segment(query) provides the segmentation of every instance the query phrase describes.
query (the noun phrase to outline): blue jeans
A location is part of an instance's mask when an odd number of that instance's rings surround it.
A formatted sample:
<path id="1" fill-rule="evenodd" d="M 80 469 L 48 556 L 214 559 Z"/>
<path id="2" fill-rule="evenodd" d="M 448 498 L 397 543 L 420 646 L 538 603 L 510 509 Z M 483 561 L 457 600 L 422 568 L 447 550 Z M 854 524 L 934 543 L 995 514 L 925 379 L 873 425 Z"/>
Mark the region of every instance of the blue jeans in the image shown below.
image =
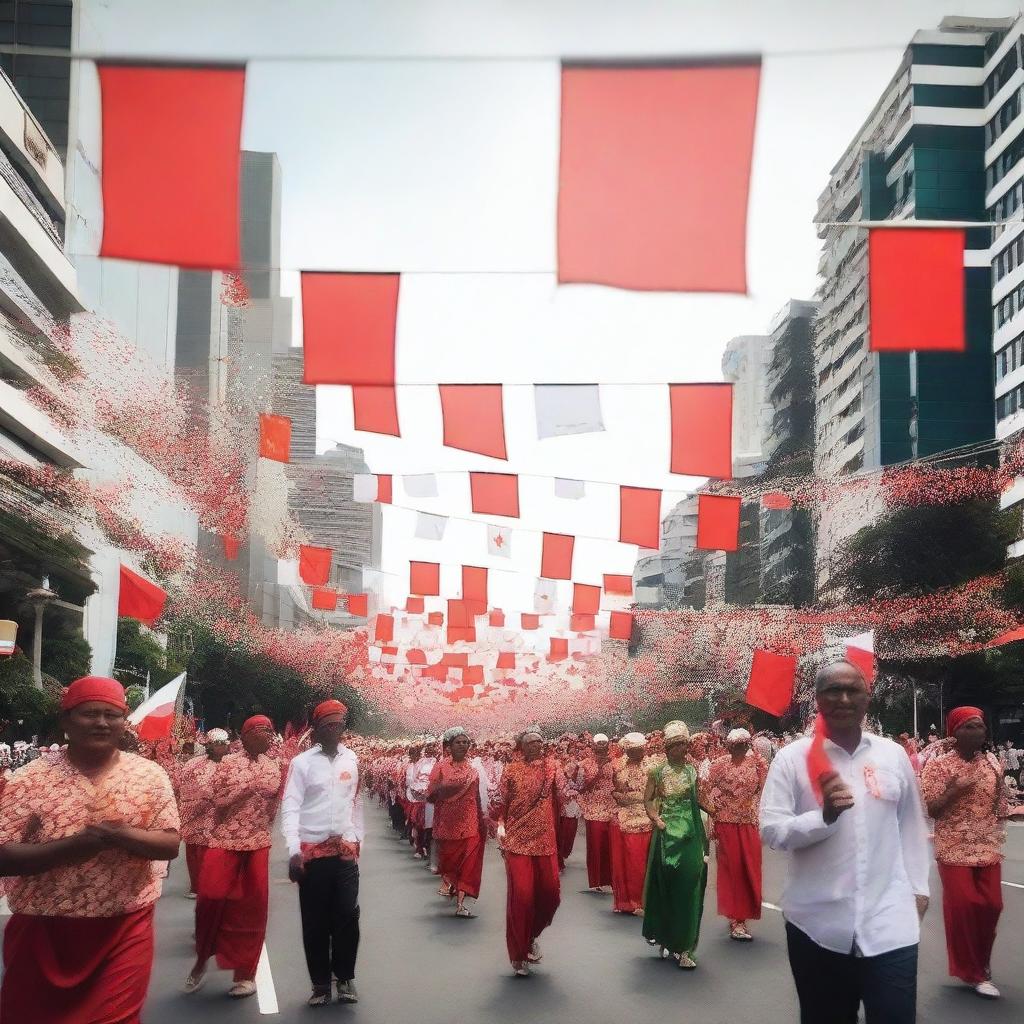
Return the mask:
<path id="1" fill-rule="evenodd" d="M 897 949 L 872 957 L 858 957 L 852 954 L 840 954 L 819 946 L 801 930 L 787 922 L 786 927 L 789 960 L 799 999 L 801 1024 L 856 1024 L 859 1006 L 863 1001 L 866 1024 L 912 1024 L 916 1019 L 916 993 L 918 945 Z"/>

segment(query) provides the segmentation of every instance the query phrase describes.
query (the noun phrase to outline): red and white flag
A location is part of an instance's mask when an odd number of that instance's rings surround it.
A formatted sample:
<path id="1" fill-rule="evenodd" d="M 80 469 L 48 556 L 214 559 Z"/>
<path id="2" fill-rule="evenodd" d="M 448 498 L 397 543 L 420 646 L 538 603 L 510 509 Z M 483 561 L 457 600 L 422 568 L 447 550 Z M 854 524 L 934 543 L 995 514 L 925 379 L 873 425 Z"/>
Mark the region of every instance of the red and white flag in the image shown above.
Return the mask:
<path id="1" fill-rule="evenodd" d="M 511 558 L 511 530 L 504 527 L 487 524 L 487 538 L 488 554 L 505 558 Z"/>
<path id="2" fill-rule="evenodd" d="M 862 671 L 869 686 L 873 686 L 876 672 L 876 662 L 874 650 L 874 631 L 871 630 L 843 640 L 845 646 L 847 659 L 855 666 Z"/>
<path id="3" fill-rule="evenodd" d="M 128 716 L 128 723 L 135 727 L 139 739 L 147 741 L 168 738 L 172 734 L 176 713 L 180 708 L 181 699 L 183 696 L 186 673 L 182 673 L 157 691 Z"/>

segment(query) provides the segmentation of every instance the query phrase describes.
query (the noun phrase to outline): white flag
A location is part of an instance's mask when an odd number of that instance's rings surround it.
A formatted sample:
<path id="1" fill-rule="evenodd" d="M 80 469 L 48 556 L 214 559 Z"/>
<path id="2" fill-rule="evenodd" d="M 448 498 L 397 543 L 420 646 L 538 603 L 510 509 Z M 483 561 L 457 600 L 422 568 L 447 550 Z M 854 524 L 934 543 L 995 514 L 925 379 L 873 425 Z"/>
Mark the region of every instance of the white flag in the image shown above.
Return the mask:
<path id="1" fill-rule="evenodd" d="M 511 532 L 508 528 L 487 524 L 488 540 L 488 553 L 500 557 L 511 558 Z"/>
<path id="2" fill-rule="evenodd" d="M 448 519 L 448 517 L 419 512 L 417 518 L 415 537 L 426 540 L 439 541 L 443 539 Z"/>
<path id="3" fill-rule="evenodd" d="M 288 586 L 299 586 L 299 567 L 297 559 L 282 559 L 278 561 L 277 574 L 277 581 L 279 585 Z"/>
<path id="4" fill-rule="evenodd" d="M 406 496 L 416 498 L 434 498 L 438 496 L 437 477 L 433 474 L 403 475 L 403 484 Z"/>
<path id="5" fill-rule="evenodd" d="M 375 474 L 355 474 L 353 477 L 353 500 L 357 502 L 374 502 L 377 500 L 378 490 L 377 478 Z"/>
<path id="6" fill-rule="evenodd" d="M 535 402 L 538 438 L 543 439 L 551 437 L 603 431 L 604 427 L 600 405 L 599 386 L 595 384 L 573 385 L 549 384 L 535 386 Z"/>
<path id="7" fill-rule="evenodd" d="M 549 580 L 541 579 L 536 582 L 534 600 L 534 609 L 536 614 L 550 614 L 554 612 L 556 604 L 556 582 Z"/>
<path id="8" fill-rule="evenodd" d="M 554 487 L 555 496 L 560 498 L 576 500 L 585 497 L 585 481 L 559 478 L 556 477 Z"/>

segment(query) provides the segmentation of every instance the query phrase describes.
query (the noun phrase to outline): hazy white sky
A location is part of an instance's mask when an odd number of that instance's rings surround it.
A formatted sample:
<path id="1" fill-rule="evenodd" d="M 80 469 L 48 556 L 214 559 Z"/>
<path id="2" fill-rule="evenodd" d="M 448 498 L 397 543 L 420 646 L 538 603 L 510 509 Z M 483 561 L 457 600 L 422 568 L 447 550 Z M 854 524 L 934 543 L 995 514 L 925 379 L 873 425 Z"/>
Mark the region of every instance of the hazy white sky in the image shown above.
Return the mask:
<path id="1" fill-rule="evenodd" d="M 290 0 L 85 0 L 81 46 L 101 52 L 185 56 L 349 56 L 346 62 L 255 61 L 249 64 L 243 145 L 279 154 L 283 172 L 282 264 L 288 269 L 403 270 L 397 378 L 407 382 L 601 382 L 606 433 L 537 441 L 530 387 L 506 387 L 507 464 L 442 447 L 437 389 L 411 386 L 400 391 L 401 440 L 353 432 L 348 389 L 321 388 L 318 431 L 322 448 L 339 441 L 361 445 L 373 470 L 394 473 L 484 469 L 630 483 L 682 491 L 694 481 L 668 475 L 668 395 L 664 386 L 618 386 L 612 382 L 719 380 L 723 345 L 737 334 L 762 333 L 785 300 L 813 295 L 819 248 L 811 218 L 829 173 L 889 80 L 914 30 L 936 27 L 944 15 L 1004 16 L 1018 13 L 1019 3 L 922 0 L 632 0 Z M 560 57 L 615 57 L 765 52 L 748 231 L 749 297 L 640 294 L 586 286 L 555 288 L 554 275 Z M 487 559 L 483 526 L 453 524 L 444 543 L 412 540 L 413 515 L 385 509 L 384 568 L 398 573 L 394 598 L 404 597 L 408 558 L 509 567 L 508 561 Z M 595 487 L 578 503 L 553 498 L 549 479 L 523 480 L 522 527 L 615 537 L 618 505 L 615 487 Z M 577 552 L 577 579 L 599 583 L 601 571 L 630 572 L 636 551 L 618 544 L 586 541 Z M 469 516 L 468 485 L 463 475 L 444 476 L 439 499 L 414 502 L 429 511 Z M 517 595 L 531 590 L 539 562 L 539 533 L 516 536 Z M 855 53 L 794 53 L 838 48 L 877 48 Z M 683 495 L 665 493 L 664 512 Z M 395 501 L 406 500 L 396 479 Z"/>

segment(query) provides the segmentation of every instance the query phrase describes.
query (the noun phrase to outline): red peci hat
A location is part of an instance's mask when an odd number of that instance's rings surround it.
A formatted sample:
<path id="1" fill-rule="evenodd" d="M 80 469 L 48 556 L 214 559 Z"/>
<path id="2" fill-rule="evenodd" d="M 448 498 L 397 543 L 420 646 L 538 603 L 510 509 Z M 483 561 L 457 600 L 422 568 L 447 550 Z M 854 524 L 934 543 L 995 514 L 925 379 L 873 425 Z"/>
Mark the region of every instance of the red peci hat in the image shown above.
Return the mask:
<path id="1" fill-rule="evenodd" d="M 273 731 L 274 727 L 272 722 L 266 715 L 254 715 L 247 719 L 243 724 L 240 733 L 243 737 L 250 730 L 263 727 Z"/>
<path id="2" fill-rule="evenodd" d="M 98 676 L 85 676 L 71 683 L 63 693 L 60 704 L 61 711 L 67 711 L 87 702 L 99 702 L 109 704 L 124 712 L 128 711 L 124 688 L 116 679 Z"/>
<path id="3" fill-rule="evenodd" d="M 333 715 L 337 715 L 346 716 L 348 711 L 346 705 L 338 699 L 330 699 L 320 703 L 314 710 L 312 715 L 312 719 L 314 726 L 323 718 Z"/>

